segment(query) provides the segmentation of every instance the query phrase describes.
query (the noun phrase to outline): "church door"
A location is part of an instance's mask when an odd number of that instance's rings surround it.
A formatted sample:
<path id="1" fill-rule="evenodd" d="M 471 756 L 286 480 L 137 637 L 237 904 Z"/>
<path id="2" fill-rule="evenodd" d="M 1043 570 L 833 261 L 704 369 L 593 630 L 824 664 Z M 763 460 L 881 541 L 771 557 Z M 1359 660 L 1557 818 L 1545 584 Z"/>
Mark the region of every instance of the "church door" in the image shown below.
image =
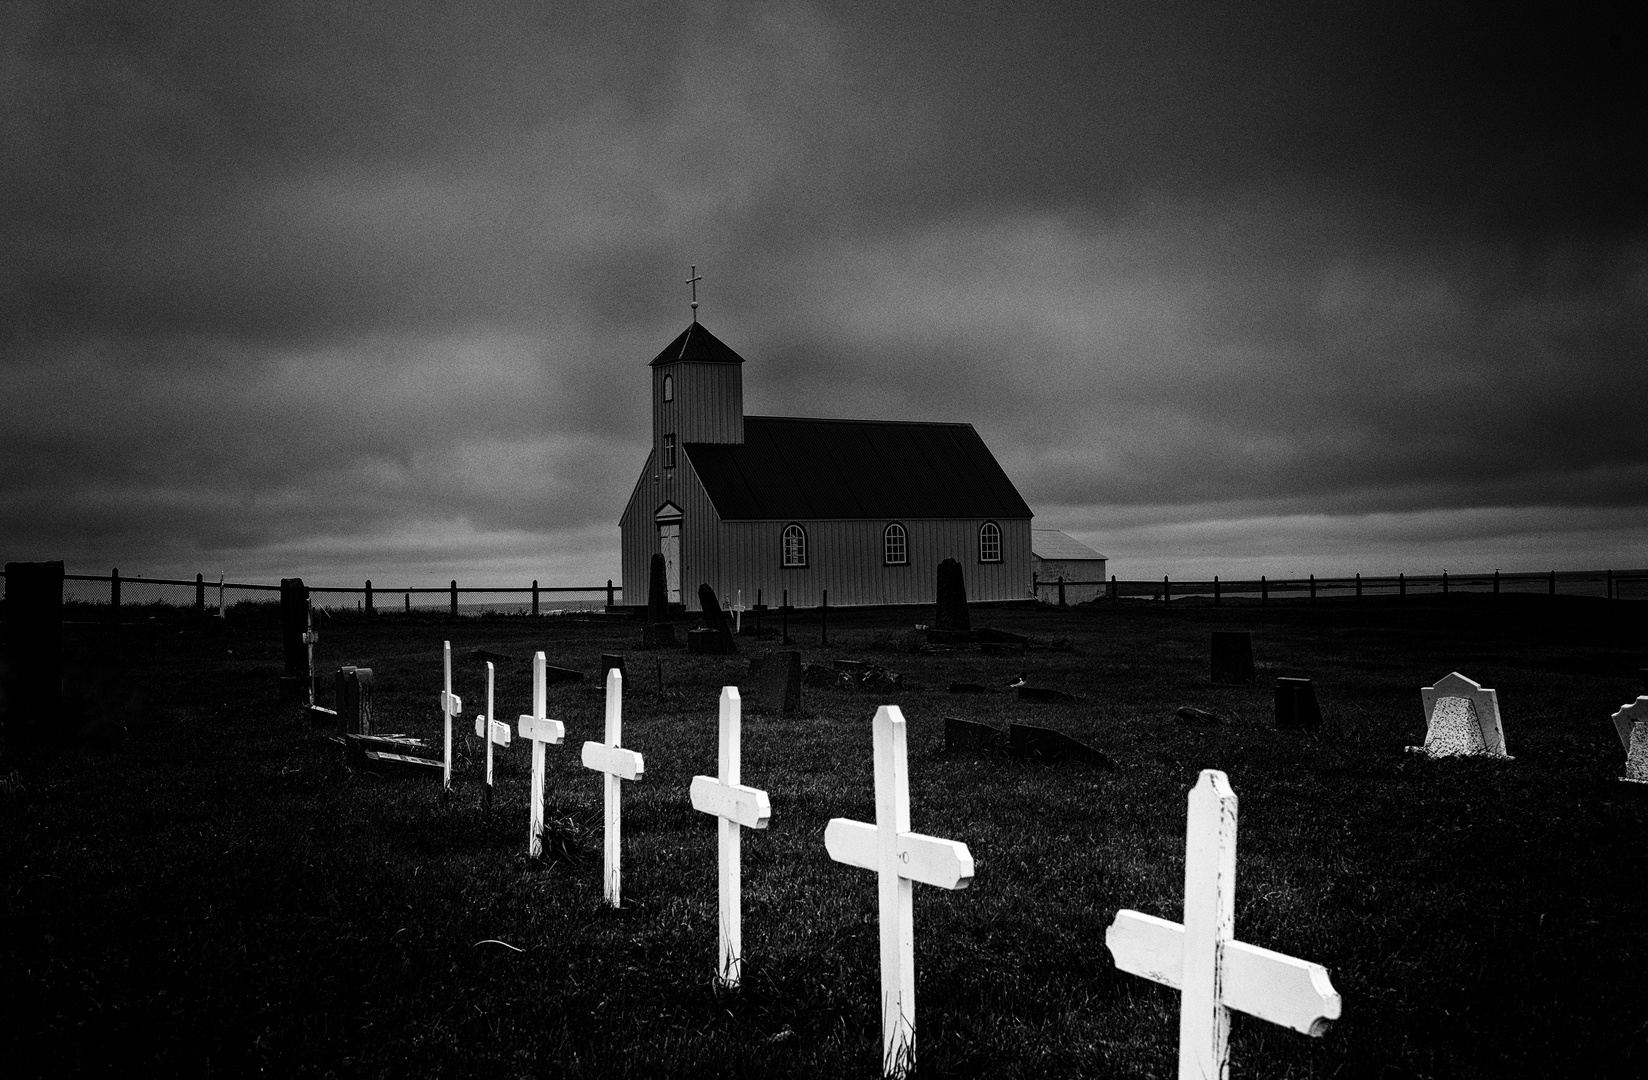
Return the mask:
<path id="1" fill-rule="evenodd" d="M 659 542 L 659 550 L 664 558 L 666 574 L 666 589 L 669 603 L 681 603 L 680 567 L 680 548 L 681 526 L 680 521 L 671 523 L 662 523 L 658 524 Z"/>

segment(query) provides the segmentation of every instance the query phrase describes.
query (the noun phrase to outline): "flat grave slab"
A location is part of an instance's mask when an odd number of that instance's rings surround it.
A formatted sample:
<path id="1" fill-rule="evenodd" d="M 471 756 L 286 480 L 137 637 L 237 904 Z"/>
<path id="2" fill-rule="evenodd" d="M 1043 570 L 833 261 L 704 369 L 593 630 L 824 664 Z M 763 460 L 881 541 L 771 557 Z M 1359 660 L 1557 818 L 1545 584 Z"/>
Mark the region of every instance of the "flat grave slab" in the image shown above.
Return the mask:
<path id="1" fill-rule="evenodd" d="M 1063 703 L 1073 703 L 1079 700 L 1076 696 L 1067 692 L 1051 688 L 1026 685 L 1021 685 L 1016 688 L 1018 700 L 1028 702 L 1054 704 Z"/>
<path id="2" fill-rule="evenodd" d="M 994 693 L 993 688 L 980 684 L 968 682 L 953 682 L 947 685 L 947 692 L 955 694 L 979 694 Z"/>
<path id="3" fill-rule="evenodd" d="M 1002 732 L 992 725 L 953 717 L 945 717 L 945 750 L 996 750 L 1002 746 Z"/>
<path id="4" fill-rule="evenodd" d="M 1050 762 L 1078 761 L 1108 769 L 1114 769 L 1114 761 L 1102 752 L 1057 730 L 1012 722 L 1008 729 L 1008 751 L 1013 757 Z"/>

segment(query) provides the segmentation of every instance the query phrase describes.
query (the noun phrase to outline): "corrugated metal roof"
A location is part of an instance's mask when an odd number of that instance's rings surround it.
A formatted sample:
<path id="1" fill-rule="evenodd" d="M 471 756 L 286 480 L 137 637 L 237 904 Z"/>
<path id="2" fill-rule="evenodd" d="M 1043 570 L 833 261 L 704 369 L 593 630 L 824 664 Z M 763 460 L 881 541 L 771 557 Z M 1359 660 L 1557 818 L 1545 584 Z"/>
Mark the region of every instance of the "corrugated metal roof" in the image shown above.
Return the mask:
<path id="1" fill-rule="evenodd" d="M 744 444 L 687 443 L 683 448 L 723 520 L 798 519 L 1031 518 L 1032 512 L 971 424 L 951 424 L 747 416 L 744 421 Z"/>
<path id="2" fill-rule="evenodd" d="M 1090 548 L 1059 530 L 1032 529 L 1032 555 L 1044 559 L 1071 560 L 1084 560 L 1105 559 L 1105 556 Z"/>
<path id="3" fill-rule="evenodd" d="M 709 363 L 745 363 L 743 358 L 708 331 L 704 325 L 695 321 L 674 340 L 650 363 L 649 367 L 683 361 Z"/>

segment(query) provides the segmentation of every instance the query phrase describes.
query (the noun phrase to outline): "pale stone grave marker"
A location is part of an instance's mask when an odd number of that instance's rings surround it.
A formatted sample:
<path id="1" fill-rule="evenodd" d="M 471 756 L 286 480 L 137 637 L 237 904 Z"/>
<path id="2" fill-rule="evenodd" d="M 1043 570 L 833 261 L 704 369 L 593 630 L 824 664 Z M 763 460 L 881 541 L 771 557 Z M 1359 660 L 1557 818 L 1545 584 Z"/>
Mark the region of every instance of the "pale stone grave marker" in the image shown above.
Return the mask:
<path id="1" fill-rule="evenodd" d="M 1430 687 L 1421 687 L 1422 702 L 1428 721 L 1426 740 L 1422 747 L 1407 747 L 1410 752 L 1422 753 L 1433 758 L 1456 756 L 1485 756 L 1510 759 L 1505 742 L 1496 692 L 1454 671 Z"/>
<path id="2" fill-rule="evenodd" d="M 1648 785 L 1648 696 L 1639 696 L 1633 702 L 1621 707 L 1611 718 L 1627 756 L 1625 776 L 1620 778 L 1624 781 Z"/>
<path id="3" fill-rule="evenodd" d="M 620 779 L 637 780 L 644 774 L 643 755 L 621 747 L 621 706 L 623 675 L 615 668 L 607 672 L 605 714 L 605 742 L 586 741 L 582 748 L 582 761 L 585 767 L 604 774 L 604 852 L 603 867 L 604 899 L 613 908 L 621 907 L 621 848 Z"/>
<path id="4" fill-rule="evenodd" d="M 1318 1037 L 1341 1015 L 1341 1000 L 1324 967 L 1234 939 L 1234 913 L 1237 825 L 1237 799 L 1222 771 L 1203 770 L 1188 799 L 1183 925 L 1131 910 L 1119 910 L 1105 937 L 1117 968 L 1181 991 L 1179 1062 L 1179 1080 L 1227 1078 L 1230 1008 Z"/>
<path id="5" fill-rule="evenodd" d="M 485 744 L 485 769 L 483 795 L 484 808 L 490 810 L 493 792 L 494 770 L 494 745 L 509 746 L 511 739 L 511 732 L 508 725 L 494 718 L 494 679 L 495 671 L 493 662 L 487 661 L 486 666 L 486 709 L 484 714 L 478 714 L 475 721 L 475 733 Z"/>
<path id="6" fill-rule="evenodd" d="M 544 651 L 537 651 L 533 661 L 533 696 L 532 715 L 518 715 L 518 733 L 521 738 L 530 740 L 532 745 L 528 851 L 529 857 L 540 857 L 542 850 L 542 833 L 544 821 L 544 785 L 546 745 L 560 743 L 564 737 L 564 726 L 560 721 L 547 718 L 546 689 L 546 659 Z"/>
<path id="7" fill-rule="evenodd" d="M 451 643 L 443 640 L 443 688 L 440 698 L 440 708 L 443 716 L 444 744 L 443 788 L 451 790 L 452 744 L 454 718 L 462 714 L 463 706 L 461 698 L 452 692 L 452 676 Z"/>
<path id="8" fill-rule="evenodd" d="M 911 832 L 910 822 L 906 722 L 898 706 L 881 706 L 876 713 L 873 730 L 876 824 L 833 818 L 825 829 L 825 845 L 832 860 L 877 872 L 879 880 L 879 919 L 884 1075 L 901 1076 L 914 1067 L 916 1059 L 913 904 L 913 883 L 917 881 L 951 890 L 966 888 L 974 874 L 974 862 L 966 844 Z"/>
<path id="9" fill-rule="evenodd" d="M 719 829 L 718 842 L 719 945 L 717 979 L 728 989 L 739 985 L 743 966 L 741 940 L 741 827 L 767 828 L 771 813 L 767 792 L 741 784 L 741 700 L 737 687 L 724 687 L 719 704 L 719 753 L 717 777 L 695 776 L 689 789 L 693 809 L 717 816 Z"/>

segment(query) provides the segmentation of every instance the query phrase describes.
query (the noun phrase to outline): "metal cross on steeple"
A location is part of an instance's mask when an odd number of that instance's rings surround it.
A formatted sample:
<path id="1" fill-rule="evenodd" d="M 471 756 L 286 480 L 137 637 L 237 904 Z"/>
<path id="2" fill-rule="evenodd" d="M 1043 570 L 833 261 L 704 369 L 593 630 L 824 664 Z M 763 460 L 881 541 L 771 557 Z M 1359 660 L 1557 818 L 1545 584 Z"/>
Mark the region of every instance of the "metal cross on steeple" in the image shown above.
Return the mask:
<path id="1" fill-rule="evenodd" d="M 696 285 L 698 281 L 702 280 L 702 276 L 697 274 L 695 263 L 691 268 L 690 272 L 691 276 L 684 282 L 690 285 L 692 290 L 691 297 L 691 305 L 694 323 L 696 323 L 696 312 L 698 307 L 698 303 L 696 299 Z"/>

